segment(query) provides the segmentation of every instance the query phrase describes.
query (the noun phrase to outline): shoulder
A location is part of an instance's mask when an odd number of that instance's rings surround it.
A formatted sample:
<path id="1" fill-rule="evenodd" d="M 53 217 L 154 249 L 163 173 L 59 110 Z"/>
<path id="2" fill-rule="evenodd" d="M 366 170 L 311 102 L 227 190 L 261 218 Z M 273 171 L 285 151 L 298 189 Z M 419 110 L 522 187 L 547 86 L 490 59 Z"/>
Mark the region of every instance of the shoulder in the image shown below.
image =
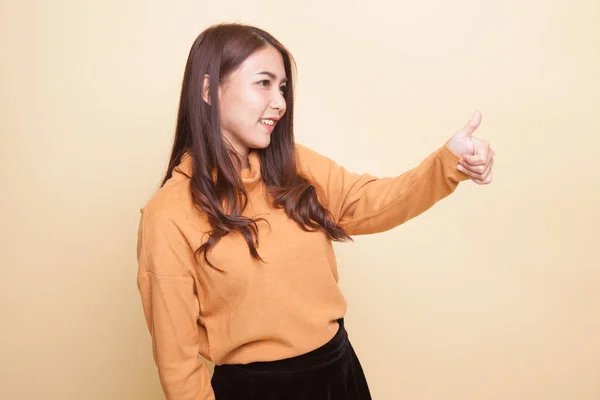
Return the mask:
<path id="1" fill-rule="evenodd" d="M 299 161 L 310 161 L 316 158 L 325 158 L 324 156 L 313 149 L 303 144 L 295 142 L 295 148 L 296 156 Z"/>
<path id="2" fill-rule="evenodd" d="M 302 144 L 297 143 L 295 144 L 296 158 L 296 164 L 299 171 L 312 176 L 327 173 L 336 166 L 334 161 L 316 151 Z"/>
<path id="3" fill-rule="evenodd" d="M 195 261 L 194 255 L 196 250 L 200 245 L 206 229 L 206 225 L 202 217 L 202 213 L 194 207 L 191 198 L 189 179 L 184 179 L 176 176 L 165 183 L 151 198 L 141 210 L 138 232 L 138 259 L 140 263 L 140 271 L 152 273 L 154 276 L 187 277 L 194 273 Z"/>
<path id="4" fill-rule="evenodd" d="M 144 220 L 159 223 L 165 223 L 169 220 L 175 220 L 183 213 L 185 213 L 191 202 L 191 195 L 189 179 L 174 178 L 168 180 L 162 187 L 158 189 L 141 209 L 141 213 Z"/>
<path id="5" fill-rule="evenodd" d="M 202 234 L 208 230 L 208 221 L 204 214 L 194 205 L 192 197 L 189 177 L 179 173 L 174 173 L 172 177 L 161 187 L 154 194 L 140 210 L 140 234 L 146 237 L 171 239 L 177 237 L 190 244 L 199 246 Z"/>

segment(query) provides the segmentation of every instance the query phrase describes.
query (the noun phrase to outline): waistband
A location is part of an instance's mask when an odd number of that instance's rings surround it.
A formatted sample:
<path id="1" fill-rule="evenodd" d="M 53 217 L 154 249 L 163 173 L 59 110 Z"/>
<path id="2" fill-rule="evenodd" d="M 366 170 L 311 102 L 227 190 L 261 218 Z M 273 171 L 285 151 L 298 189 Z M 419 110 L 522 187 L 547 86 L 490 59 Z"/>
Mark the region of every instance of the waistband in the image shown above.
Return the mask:
<path id="1" fill-rule="evenodd" d="M 272 361 L 259 361 L 246 364 L 230 364 L 216 365 L 214 370 L 241 369 L 250 372 L 285 373 L 290 373 L 313 369 L 333 363 L 341 358 L 345 353 L 349 346 L 349 340 L 344 325 L 344 318 L 337 320 L 339 328 L 336 334 L 330 341 L 318 348 L 307 353 L 297 356 L 285 359 Z"/>

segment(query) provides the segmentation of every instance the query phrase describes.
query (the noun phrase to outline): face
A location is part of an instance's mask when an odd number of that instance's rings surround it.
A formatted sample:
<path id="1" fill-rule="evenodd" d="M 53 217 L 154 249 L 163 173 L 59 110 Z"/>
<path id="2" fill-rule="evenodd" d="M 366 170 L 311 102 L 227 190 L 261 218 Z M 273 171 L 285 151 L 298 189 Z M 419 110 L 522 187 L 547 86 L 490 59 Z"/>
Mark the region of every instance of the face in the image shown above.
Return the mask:
<path id="1" fill-rule="evenodd" d="M 286 103 L 283 95 L 286 89 L 287 81 L 282 57 L 279 51 L 271 45 L 255 52 L 249 57 L 219 85 L 219 96 L 221 124 L 222 133 L 239 154 L 245 167 L 249 149 L 256 148 L 266 148 L 270 143 L 270 137 L 278 120 L 283 116 L 286 110 Z"/>

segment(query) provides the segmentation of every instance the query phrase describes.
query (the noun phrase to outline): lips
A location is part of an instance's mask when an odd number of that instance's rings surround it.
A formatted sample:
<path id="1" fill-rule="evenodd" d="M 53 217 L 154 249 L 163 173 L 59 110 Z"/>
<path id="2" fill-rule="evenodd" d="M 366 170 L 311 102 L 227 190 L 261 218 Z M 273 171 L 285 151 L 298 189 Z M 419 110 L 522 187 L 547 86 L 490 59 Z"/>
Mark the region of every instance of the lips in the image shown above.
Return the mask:
<path id="1" fill-rule="evenodd" d="M 273 118 L 262 118 L 258 121 L 265 125 L 270 127 L 274 127 L 276 124 L 278 120 Z"/>

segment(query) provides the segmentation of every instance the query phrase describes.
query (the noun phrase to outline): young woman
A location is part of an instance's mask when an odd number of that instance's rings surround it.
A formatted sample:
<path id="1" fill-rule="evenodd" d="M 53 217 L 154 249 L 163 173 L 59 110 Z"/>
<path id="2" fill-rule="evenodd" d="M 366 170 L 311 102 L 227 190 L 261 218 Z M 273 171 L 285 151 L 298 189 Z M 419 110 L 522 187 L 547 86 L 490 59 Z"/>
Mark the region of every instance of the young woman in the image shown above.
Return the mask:
<path id="1" fill-rule="evenodd" d="M 470 179 L 481 185 L 491 182 L 494 153 L 486 142 L 471 136 L 481 120 L 479 114 L 418 166 L 394 178 L 379 179 L 369 175 L 353 174 L 329 159 L 293 141 L 293 59 L 283 45 L 266 32 L 255 27 L 236 24 L 215 25 L 201 33 L 191 48 L 184 76 L 175 137 L 168 169 L 161 187 L 143 209 L 138 238 L 138 284 L 162 387 L 168 400 L 329 399 L 371 399 L 365 376 L 344 328 L 346 302 L 338 286 L 338 274 L 332 242 L 348 240 L 351 235 L 369 234 L 388 230 L 416 216 L 454 191 L 460 181 Z M 200 356 L 215 362 L 212 380 Z"/>

